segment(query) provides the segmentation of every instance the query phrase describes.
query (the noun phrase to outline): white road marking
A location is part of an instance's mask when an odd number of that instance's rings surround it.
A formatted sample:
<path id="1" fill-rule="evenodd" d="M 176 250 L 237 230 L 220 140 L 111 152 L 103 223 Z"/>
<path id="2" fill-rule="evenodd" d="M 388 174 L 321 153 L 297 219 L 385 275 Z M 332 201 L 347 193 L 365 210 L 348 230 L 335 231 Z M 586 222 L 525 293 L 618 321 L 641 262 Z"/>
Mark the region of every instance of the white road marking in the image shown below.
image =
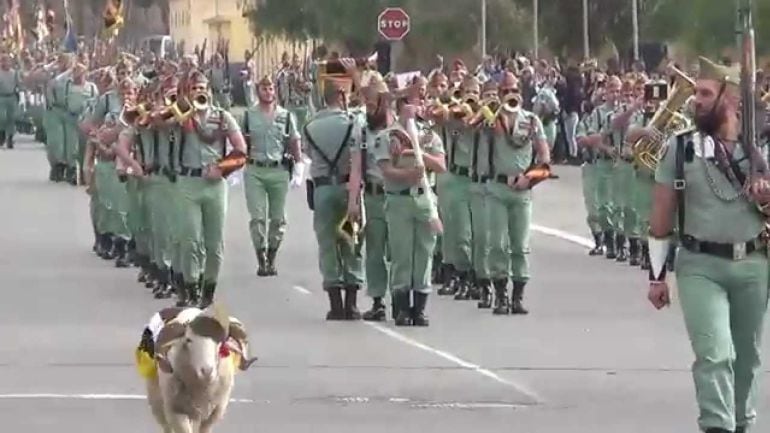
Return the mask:
<path id="1" fill-rule="evenodd" d="M 45 393 L 33 393 L 25 394 L 20 393 L 16 394 L 0 394 L 0 400 L 41 400 L 45 399 L 64 400 L 124 400 L 146 400 L 146 395 L 130 394 L 67 394 Z M 230 402 L 235 403 L 255 403 L 256 401 L 252 399 L 231 399 Z"/>
<path id="2" fill-rule="evenodd" d="M 589 249 L 594 247 L 595 245 L 593 241 L 585 237 L 580 236 L 564 231 L 548 227 L 542 226 L 536 224 L 532 224 L 531 227 L 534 231 L 550 236 L 556 237 L 567 241 L 584 247 Z"/>
<path id="3" fill-rule="evenodd" d="M 434 348 L 404 335 L 398 332 L 374 322 L 363 322 L 378 331 L 400 342 L 419 349 L 437 356 L 457 365 L 491 379 L 499 383 L 513 388 L 530 398 L 536 403 L 540 404 L 545 401 L 535 392 L 527 387 L 504 378 L 491 371 L 480 366 L 464 360 L 452 354 L 442 350 Z"/>
<path id="4" fill-rule="evenodd" d="M 294 290 L 305 295 L 310 295 L 313 293 L 303 287 L 294 285 L 296 286 L 291 287 L 294 289 Z"/>

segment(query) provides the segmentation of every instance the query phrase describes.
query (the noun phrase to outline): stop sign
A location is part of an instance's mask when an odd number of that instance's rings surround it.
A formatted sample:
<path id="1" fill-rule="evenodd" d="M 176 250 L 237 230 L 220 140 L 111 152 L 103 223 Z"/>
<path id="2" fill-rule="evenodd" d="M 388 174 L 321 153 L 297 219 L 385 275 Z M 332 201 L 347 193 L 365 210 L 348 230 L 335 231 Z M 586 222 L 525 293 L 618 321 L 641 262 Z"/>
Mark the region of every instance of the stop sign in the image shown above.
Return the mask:
<path id="1" fill-rule="evenodd" d="M 378 17 L 378 32 L 386 39 L 392 41 L 400 41 L 410 30 L 410 16 L 401 8 L 387 8 L 383 10 Z"/>

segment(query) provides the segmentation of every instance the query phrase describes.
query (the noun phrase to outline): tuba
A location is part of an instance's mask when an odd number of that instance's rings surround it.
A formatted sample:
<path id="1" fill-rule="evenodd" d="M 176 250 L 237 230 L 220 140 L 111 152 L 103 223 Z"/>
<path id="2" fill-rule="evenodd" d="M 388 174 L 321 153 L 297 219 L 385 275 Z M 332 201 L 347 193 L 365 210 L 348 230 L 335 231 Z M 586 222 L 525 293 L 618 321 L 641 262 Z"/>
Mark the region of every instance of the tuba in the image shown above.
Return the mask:
<path id="1" fill-rule="evenodd" d="M 667 138 L 684 128 L 686 124 L 678 112 L 695 92 L 695 82 L 683 72 L 671 66 L 672 71 L 676 75 L 673 90 L 667 99 L 656 112 L 648 125 L 653 131 L 652 137 L 642 137 L 632 145 L 634 162 L 638 166 L 651 171 L 655 170 L 663 154 Z"/>

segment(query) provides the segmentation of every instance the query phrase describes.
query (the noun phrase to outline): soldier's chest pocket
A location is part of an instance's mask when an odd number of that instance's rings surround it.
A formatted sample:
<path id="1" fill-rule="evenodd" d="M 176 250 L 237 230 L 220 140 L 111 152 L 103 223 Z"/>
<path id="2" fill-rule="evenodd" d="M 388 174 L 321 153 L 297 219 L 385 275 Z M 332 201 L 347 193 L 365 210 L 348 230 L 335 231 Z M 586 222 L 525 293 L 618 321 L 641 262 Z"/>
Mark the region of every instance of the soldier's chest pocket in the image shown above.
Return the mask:
<path id="1" fill-rule="evenodd" d="M 528 122 L 522 122 L 517 125 L 509 136 L 508 141 L 511 146 L 518 149 L 526 147 L 531 144 L 530 125 Z"/>
<path id="2" fill-rule="evenodd" d="M 267 129 L 269 137 L 268 138 L 275 142 L 279 143 L 283 143 L 288 138 L 288 134 L 286 132 L 286 125 L 285 121 L 277 120 L 272 122 L 271 126 Z"/>

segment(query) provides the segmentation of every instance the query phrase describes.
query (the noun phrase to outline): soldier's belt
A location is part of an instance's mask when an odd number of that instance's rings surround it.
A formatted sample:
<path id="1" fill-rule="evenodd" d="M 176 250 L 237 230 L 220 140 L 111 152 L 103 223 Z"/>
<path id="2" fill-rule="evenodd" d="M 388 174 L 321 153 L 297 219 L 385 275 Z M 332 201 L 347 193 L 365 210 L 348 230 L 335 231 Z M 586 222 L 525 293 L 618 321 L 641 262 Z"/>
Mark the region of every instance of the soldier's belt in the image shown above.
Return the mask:
<path id="1" fill-rule="evenodd" d="M 416 188 L 408 188 L 403 190 L 397 191 L 387 191 L 386 193 L 390 195 L 409 196 L 413 195 L 416 196 L 424 195 L 426 192 L 425 188 L 418 187 Z"/>
<path id="2" fill-rule="evenodd" d="M 766 250 L 767 244 L 759 237 L 747 242 L 734 244 L 724 243 L 718 243 L 705 241 L 701 241 L 689 235 L 684 235 L 680 237 L 680 244 L 689 251 L 696 253 L 711 255 L 731 260 L 740 260 L 744 259 L 753 252 Z"/>
<path id="3" fill-rule="evenodd" d="M 344 175 L 342 176 L 325 176 L 317 177 L 313 178 L 313 183 L 315 187 L 322 186 L 335 185 L 344 184 L 349 181 L 349 175 Z"/>
<path id="4" fill-rule="evenodd" d="M 0 93 L 0 97 L 18 97 L 19 95 L 19 93 Z"/>
<path id="5" fill-rule="evenodd" d="M 202 177 L 203 175 L 203 169 L 201 168 L 194 168 L 184 167 L 180 170 L 179 174 L 182 176 L 195 177 Z"/>
<path id="6" fill-rule="evenodd" d="M 149 164 L 151 165 L 147 165 L 144 169 L 145 174 L 149 175 L 158 174 L 161 170 L 160 166 L 153 164 Z"/>
<path id="7" fill-rule="evenodd" d="M 477 183 L 484 183 L 488 182 L 491 178 L 491 176 L 474 174 L 470 176 L 472 182 Z"/>
<path id="8" fill-rule="evenodd" d="M 248 160 L 248 164 L 251 165 L 262 168 L 275 168 L 280 166 L 282 162 L 278 161 L 259 161 L 253 158 L 249 158 Z"/>
<path id="9" fill-rule="evenodd" d="M 383 195 L 385 192 L 383 185 L 375 183 L 370 182 L 366 182 L 365 184 L 364 191 L 366 194 L 375 195 Z"/>
<path id="10" fill-rule="evenodd" d="M 449 171 L 453 174 L 459 176 L 468 177 L 470 174 L 470 169 L 467 167 L 465 167 L 457 165 L 451 165 Z"/>

